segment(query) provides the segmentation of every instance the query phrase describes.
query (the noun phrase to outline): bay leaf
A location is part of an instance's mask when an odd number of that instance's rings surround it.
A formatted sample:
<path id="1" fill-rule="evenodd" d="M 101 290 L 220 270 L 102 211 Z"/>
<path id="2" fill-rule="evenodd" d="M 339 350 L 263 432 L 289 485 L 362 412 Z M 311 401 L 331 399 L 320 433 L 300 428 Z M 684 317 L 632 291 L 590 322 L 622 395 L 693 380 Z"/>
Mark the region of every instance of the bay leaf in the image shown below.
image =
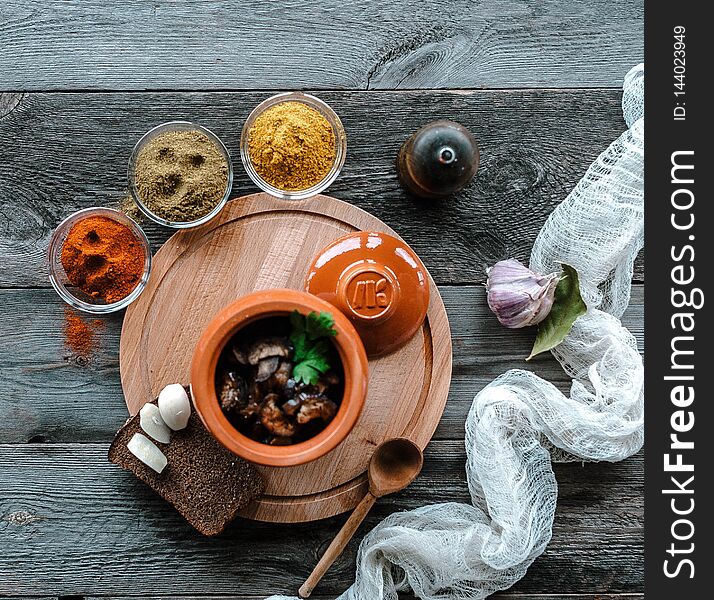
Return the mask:
<path id="1" fill-rule="evenodd" d="M 538 326 L 538 332 L 531 352 L 526 361 L 530 360 L 534 357 L 555 347 L 568 335 L 576 319 L 587 312 L 587 307 L 580 294 L 578 273 L 574 268 L 566 264 L 562 264 L 563 275 L 557 285 L 554 296 L 554 301 L 550 313 Z"/>

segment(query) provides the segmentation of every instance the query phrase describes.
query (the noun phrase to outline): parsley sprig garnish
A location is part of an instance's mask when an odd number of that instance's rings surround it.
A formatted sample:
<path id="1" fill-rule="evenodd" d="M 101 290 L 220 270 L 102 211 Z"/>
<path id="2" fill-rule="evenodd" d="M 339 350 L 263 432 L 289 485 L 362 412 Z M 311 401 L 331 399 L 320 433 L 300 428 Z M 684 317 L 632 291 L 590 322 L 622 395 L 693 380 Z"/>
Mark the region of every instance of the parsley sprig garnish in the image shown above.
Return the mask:
<path id="1" fill-rule="evenodd" d="M 318 382 L 320 375 L 328 371 L 330 367 L 329 361 L 330 351 L 329 338 L 336 336 L 337 332 L 334 328 L 334 316 L 327 312 L 318 313 L 314 311 L 305 316 L 295 310 L 290 317 L 291 329 L 290 340 L 294 348 L 294 356 L 293 377 L 297 382 L 312 385 Z"/>

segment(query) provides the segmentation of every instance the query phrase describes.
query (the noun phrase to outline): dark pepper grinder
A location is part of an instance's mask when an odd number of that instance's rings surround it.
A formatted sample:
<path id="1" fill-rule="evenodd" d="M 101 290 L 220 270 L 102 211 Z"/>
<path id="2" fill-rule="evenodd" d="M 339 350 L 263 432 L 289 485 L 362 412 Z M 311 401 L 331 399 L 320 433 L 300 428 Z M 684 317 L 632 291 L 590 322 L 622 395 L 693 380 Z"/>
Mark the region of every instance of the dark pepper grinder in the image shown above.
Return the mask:
<path id="1" fill-rule="evenodd" d="M 462 189 L 474 176 L 478 168 L 480 156 L 478 145 L 470 131 L 460 124 L 447 120 L 437 120 L 425 125 L 415 132 L 401 147 L 397 160 L 398 177 L 402 186 L 413 195 L 424 198 L 439 198 L 448 196 Z"/>

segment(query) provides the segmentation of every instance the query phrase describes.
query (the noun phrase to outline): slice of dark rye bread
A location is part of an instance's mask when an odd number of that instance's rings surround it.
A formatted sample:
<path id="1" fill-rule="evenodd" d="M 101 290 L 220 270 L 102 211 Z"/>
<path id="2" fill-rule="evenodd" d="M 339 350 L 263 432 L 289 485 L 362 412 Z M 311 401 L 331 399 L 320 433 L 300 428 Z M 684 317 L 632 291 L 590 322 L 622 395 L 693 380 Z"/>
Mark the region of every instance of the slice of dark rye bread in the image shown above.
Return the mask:
<path id="1" fill-rule="evenodd" d="M 175 507 L 178 511 L 193 527 L 206 536 L 213 536 L 222 532 L 230 522 L 235 519 L 239 511 L 264 491 L 264 483 L 261 476 L 253 466 L 237 457 L 223 447 L 210 435 L 193 409 L 186 429 L 171 432 L 171 443 L 163 444 L 152 440 L 167 457 L 167 465 L 160 475 L 143 463 L 128 450 L 127 445 L 135 433 L 142 433 L 151 439 L 140 427 L 138 414 L 130 418 L 118 432 L 109 449 L 108 457 L 111 462 L 133 473 Z"/>

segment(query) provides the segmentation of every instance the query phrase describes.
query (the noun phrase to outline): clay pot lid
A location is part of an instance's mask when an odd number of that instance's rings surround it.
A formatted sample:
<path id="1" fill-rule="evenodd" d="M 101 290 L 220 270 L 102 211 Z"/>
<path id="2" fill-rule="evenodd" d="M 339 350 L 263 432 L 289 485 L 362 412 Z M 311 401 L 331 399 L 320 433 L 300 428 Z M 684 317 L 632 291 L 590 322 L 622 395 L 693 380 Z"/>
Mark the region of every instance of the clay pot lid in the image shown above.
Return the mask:
<path id="1" fill-rule="evenodd" d="M 427 270 L 414 251 L 403 241 L 393 236 L 378 232 L 357 232 L 340 237 L 319 252 L 309 269 L 305 287 L 307 291 L 334 305 L 348 317 L 360 335 L 368 355 L 372 357 L 383 355 L 395 350 L 413 337 L 424 321 L 429 304 L 429 282 Z"/>

